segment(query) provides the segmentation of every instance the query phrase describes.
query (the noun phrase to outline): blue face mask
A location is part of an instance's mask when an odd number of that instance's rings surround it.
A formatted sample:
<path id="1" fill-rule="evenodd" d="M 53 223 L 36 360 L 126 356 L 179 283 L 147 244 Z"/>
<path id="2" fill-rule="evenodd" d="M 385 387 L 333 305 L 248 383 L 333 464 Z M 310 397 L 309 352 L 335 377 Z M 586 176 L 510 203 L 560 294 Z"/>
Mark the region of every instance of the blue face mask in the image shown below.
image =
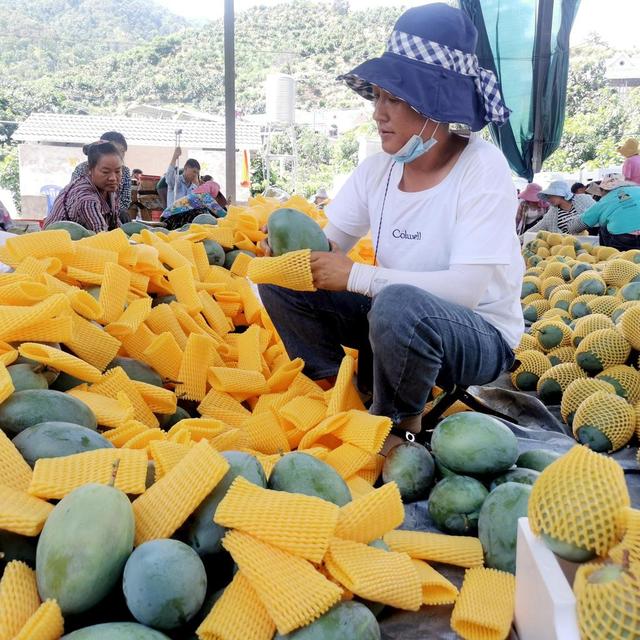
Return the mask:
<path id="1" fill-rule="evenodd" d="M 409 163 L 428 152 L 437 142 L 435 137 L 439 124 L 438 122 L 429 140 L 423 141 L 421 136 L 429 120 L 426 120 L 419 134 L 414 134 L 400 150 L 391 156 L 395 162 L 404 164 Z"/>

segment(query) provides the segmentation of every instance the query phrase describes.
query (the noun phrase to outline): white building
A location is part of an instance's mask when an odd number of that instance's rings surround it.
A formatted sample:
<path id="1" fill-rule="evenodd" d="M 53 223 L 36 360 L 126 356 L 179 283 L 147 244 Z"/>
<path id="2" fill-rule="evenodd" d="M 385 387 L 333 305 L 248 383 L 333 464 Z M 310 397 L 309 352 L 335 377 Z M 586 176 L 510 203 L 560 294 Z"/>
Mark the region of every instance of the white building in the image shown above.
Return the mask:
<path id="1" fill-rule="evenodd" d="M 620 53 L 607 62 L 605 75 L 607 82 L 611 85 L 625 88 L 630 87 L 640 86 L 640 55 L 632 55 L 624 53 Z"/>
<path id="2" fill-rule="evenodd" d="M 46 216 L 47 208 L 46 186 L 61 188 L 67 184 L 76 165 L 86 159 L 82 152 L 82 146 L 97 139 L 105 131 L 117 131 L 123 134 L 129 146 L 125 162 L 130 169 L 138 168 L 148 175 L 164 175 L 172 156 L 178 127 L 182 130 L 180 144 L 182 149 L 181 164 L 189 158 L 195 158 L 200 162 L 203 174 L 210 174 L 221 186 L 223 193 L 227 191 L 225 180 L 225 130 L 223 122 L 186 120 L 177 122 L 172 120 L 118 117 L 33 113 L 19 126 L 13 137 L 19 143 L 19 159 L 22 218 L 40 219 Z M 242 151 L 256 152 L 262 145 L 260 126 L 246 123 L 236 123 L 237 161 L 237 179 L 239 184 L 241 173 Z M 237 184 L 237 201 L 247 200 L 250 192 Z"/>

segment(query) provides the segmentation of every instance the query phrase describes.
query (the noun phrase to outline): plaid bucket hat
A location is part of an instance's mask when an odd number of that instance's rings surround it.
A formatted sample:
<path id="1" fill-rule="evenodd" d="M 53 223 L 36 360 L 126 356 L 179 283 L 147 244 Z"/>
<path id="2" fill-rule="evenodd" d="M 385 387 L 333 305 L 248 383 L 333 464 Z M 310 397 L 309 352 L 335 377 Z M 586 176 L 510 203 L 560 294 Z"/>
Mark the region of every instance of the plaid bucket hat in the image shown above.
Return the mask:
<path id="1" fill-rule="evenodd" d="M 476 56 L 477 30 L 468 17 L 461 11 L 440 2 L 408 9 L 397 21 L 381 57 L 368 60 L 338 78 L 366 99 L 374 100 L 373 86 L 381 88 L 407 103 L 422 115 L 438 122 L 467 124 L 472 131 L 478 131 L 490 122 L 501 126 L 508 118 L 511 111 L 504 105 L 498 80 L 492 71 L 480 67 Z"/>

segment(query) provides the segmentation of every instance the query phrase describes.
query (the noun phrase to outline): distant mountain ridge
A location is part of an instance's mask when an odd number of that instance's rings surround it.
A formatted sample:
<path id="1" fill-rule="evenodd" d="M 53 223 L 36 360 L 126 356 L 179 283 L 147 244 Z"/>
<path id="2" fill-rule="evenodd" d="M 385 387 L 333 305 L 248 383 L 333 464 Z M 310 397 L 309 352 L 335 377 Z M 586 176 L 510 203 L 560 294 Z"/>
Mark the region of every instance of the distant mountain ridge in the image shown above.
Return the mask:
<path id="1" fill-rule="evenodd" d="M 120 52 L 150 38 L 174 33 L 188 26 L 188 21 L 169 12 L 158 4 L 136 0 L 0 0 L 0 65 L 4 78 L 23 80 L 71 68 L 77 65 L 86 64 L 111 52 Z"/>
<path id="2" fill-rule="evenodd" d="M 0 47 L 0 66 L 7 68 L 14 114 L 26 114 L 34 110 L 74 113 L 83 112 L 119 112 L 130 102 L 180 106 L 221 114 L 224 107 L 223 28 L 222 19 L 194 28 L 152 2 L 137 0 L 31 0 L 18 8 L 8 0 L 0 0 L 0 43 L 15 36 L 17 48 Z M 345 0 L 335 0 L 332 4 L 301 0 L 274 6 L 259 7 L 237 14 L 236 26 L 237 107 L 245 113 L 264 112 L 264 81 L 268 73 L 278 71 L 291 72 L 297 79 L 298 108 L 354 107 L 360 99 L 334 80 L 336 76 L 367 58 L 382 52 L 390 29 L 402 10 L 399 6 L 350 12 Z M 17 42 L 24 31 L 44 34 L 30 42 Z"/>

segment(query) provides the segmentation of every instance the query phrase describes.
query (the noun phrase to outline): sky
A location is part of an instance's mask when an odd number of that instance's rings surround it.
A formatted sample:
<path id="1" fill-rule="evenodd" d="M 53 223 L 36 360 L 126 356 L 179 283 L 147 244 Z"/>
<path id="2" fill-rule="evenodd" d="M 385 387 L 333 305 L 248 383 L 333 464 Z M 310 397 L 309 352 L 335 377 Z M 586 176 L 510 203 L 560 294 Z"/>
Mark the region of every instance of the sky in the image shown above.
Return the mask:
<path id="1" fill-rule="evenodd" d="M 579 44 L 590 32 L 595 31 L 610 45 L 616 48 L 629 48 L 640 45 L 640 0 L 582 0 L 572 32 L 571 45 Z M 224 6 L 223 0 L 191 0 L 187 3 L 183 0 L 158 0 L 158 2 L 180 15 L 191 18 L 217 18 L 223 16 Z M 395 2 L 388 0 L 350 0 L 350 7 L 355 10 L 375 6 L 401 4 L 408 7 L 424 4 L 430 0 L 407 0 Z M 235 0 L 236 13 L 258 5 L 274 5 L 288 0 Z"/>

